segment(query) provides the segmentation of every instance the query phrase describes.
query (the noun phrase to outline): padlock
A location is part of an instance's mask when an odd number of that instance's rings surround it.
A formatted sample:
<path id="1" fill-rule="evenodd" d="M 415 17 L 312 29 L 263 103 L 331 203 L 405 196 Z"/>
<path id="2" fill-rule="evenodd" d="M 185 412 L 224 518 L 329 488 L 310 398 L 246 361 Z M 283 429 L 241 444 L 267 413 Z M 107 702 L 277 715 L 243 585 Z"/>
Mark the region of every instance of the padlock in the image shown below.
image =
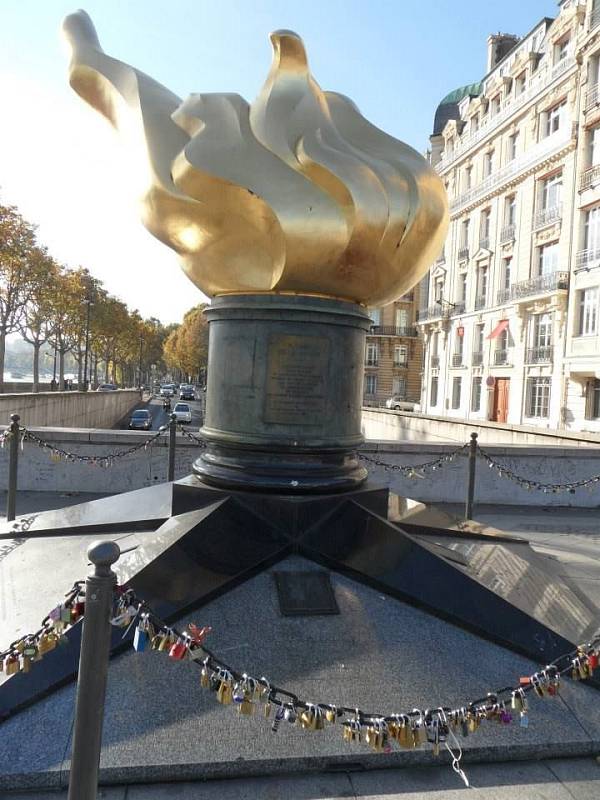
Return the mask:
<path id="1" fill-rule="evenodd" d="M 226 670 L 220 670 L 218 676 L 220 683 L 217 692 L 217 701 L 223 704 L 231 704 L 233 699 L 232 685 L 233 681 L 231 674 Z"/>
<path id="2" fill-rule="evenodd" d="M 148 645 L 149 639 L 147 630 L 143 621 L 140 621 L 136 628 L 134 636 L 133 645 L 133 649 L 138 652 L 142 652 L 146 650 Z"/>
<path id="3" fill-rule="evenodd" d="M 210 684 L 210 674 L 208 666 L 209 658 L 208 656 L 204 661 L 201 671 L 200 678 L 200 684 L 202 688 L 209 688 Z"/>
<path id="4" fill-rule="evenodd" d="M 169 650 L 169 657 L 175 660 L 183 660 L 187 657 L 189 649 L 188 642 L 183 636 L 174 642 L 171 646 Z"/>
<path id="5" fill-rule="evenodd" d="M 331 705 L 325 709 L 325 716 L 327 721 L 332 724 L 336 722 L 337 716 L 337 710 L 335 706 Z"/>

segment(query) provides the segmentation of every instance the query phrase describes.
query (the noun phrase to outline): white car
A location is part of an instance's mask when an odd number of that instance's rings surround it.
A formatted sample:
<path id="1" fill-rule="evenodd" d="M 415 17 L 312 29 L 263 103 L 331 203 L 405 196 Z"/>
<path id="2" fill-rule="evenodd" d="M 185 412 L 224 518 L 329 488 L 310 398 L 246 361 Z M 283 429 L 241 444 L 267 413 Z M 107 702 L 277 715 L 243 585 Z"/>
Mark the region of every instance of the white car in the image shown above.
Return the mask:
<path id="1" fill-rule="evenodd" d="M 172 413 L 176 416 L 177 422 L 184 423 L 192 423 L 192 414 L 190 406 L 186 403 L 178 402 L 175 406 Z"/>
<path id="2" fill-rule="evenodd" d="M 415 403 L 398 396 L 393 396 L 386 400 L 385 405 L 387 409 L 394 410 L 400 410 L 404 411 L 415 412 L 419 410 L 419 405 Z"/>
<path id="3" fill-rule="evenodd" d="M 173 384 L 163 384 L 160 389 L 160 397 L 172 397 L 175 391 Z"/>

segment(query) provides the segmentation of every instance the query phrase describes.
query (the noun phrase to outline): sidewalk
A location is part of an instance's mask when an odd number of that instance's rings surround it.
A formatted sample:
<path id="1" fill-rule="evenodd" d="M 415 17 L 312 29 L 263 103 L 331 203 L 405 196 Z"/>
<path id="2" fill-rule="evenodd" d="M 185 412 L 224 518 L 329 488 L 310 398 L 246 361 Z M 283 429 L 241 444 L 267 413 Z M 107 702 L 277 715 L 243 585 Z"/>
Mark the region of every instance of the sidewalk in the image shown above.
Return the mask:
<path id="1" fill-rule="evenodd" d="M 461 797 L 472 797 L 482 800 L 597 800 L 600 796 L 600 766 L 594 758 L 582 759 L 563 759 L 529 762 L 466 765 L 465 770 L 472 788 L 467 790 L 459 777 L 454 774 L 450 766 L 412 768 L 283 777 L 238 779 L 189 783 L 173 783 L 104 787 L 99 790 L 98 800 L 281 800 L 336 800 L 342 798 L 373 800 L 457 800 Z M 66 800 L 67 792 L 7 793 L 2 795 L 3 800 Z"/>

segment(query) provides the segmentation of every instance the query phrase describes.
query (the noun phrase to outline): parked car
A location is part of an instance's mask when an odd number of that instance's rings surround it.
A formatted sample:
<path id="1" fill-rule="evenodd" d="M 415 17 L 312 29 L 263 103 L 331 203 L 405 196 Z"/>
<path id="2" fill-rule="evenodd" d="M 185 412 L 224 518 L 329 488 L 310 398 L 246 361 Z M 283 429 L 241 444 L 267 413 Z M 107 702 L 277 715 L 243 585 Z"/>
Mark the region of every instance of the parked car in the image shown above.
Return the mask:
<path id="1" fill-rule="evenodd" d="M 101 392 L 103 392 L 114 391 L 118 389 L 118 386 L 114 384 L 108 383 L 103 383 L 98 386 L 96 391 Z"/>
<path id="2" fill-rule="evenodd" d="M 163 384 L 160 389 L 160 397 L 171 397 L 175 394 L 175 389 L 173 384 Z"/>
<path id="3" fill-rule="evenodd" d="M 192 419 L 192 415 L 190 406 L 186 403 L 177 402 L 175 406 L 172 413 L 176 416 L 177 422 L 186 423 L 191 423 Z"/>
<path id="4" fill-rule="evenodd" d="M 409 401 L 402 397 L 398 396 L 393 396 L 386 400 L 385 405 L 387 409 L 394 410 L 400 410 L 404 411 L 415 412 L 419 410 L 419 406 L 417 403 Z"/>
<path id="5" fill-rule="evenodd" d="M 152 416 L 148 410 L 143 409 L 139 409 L 132 412 L 129 422 L 129 429 L 133 429 L 150 430 L 152 426 Z"/>
<path id="6" fill-rule="evenodd" d="M 193 386 L 189 385 L 182 385 L 180 388 L 179 398 L 183 400 L 195 400 L 195 394 Z"/>

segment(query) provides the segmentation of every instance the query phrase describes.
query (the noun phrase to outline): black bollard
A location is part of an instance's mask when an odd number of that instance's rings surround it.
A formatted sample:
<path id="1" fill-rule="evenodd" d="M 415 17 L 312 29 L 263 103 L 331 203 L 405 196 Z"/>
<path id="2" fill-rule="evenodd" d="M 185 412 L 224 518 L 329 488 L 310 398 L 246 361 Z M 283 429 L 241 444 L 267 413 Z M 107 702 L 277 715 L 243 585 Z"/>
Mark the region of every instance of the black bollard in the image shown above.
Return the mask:
<path id="1" fill-rule="evenodd" d="M 469 445 L 468 468 L 468 479 L 467 496 L 465 510 L 465 519 L 472 519 L 475 488 L 477 449 L 477 442 L 478 434 L 473 431 Z"/>
<path id="2" fill-rule="evenodd" d="M 7 494 L 7 521 L 11 521 L 15 519 L 16 511 L 17 476 L 18 472 L 18 458 L 20 442 L 20 416 L 16 413 L 11 415 L 9 455 L 8 496 Z"/>
<path id="3" fill-rule="evenodd" d="M 168 481 L 174 481 L 175 461 L 176 435 L 177 418 L 175 414 L 170 414 L 169 431 L 169 441 L 168 464 Z"/>
<path id="4" fill-rule="evenodd" d="M 101 747 L 105 697 L 111 636 L 110 618 L 113 607 L 113 592 L 118 579 L 111 567 L 120 557 L 120 549 L 117 543 L 112 541 L 96 541 L 89 547 L 87 554 L 94 567 L 94 572 L 86 578 L 85 605 L 78 676 L 72 753 L 68 796 L 68 800 L 96 800 Z"/>

